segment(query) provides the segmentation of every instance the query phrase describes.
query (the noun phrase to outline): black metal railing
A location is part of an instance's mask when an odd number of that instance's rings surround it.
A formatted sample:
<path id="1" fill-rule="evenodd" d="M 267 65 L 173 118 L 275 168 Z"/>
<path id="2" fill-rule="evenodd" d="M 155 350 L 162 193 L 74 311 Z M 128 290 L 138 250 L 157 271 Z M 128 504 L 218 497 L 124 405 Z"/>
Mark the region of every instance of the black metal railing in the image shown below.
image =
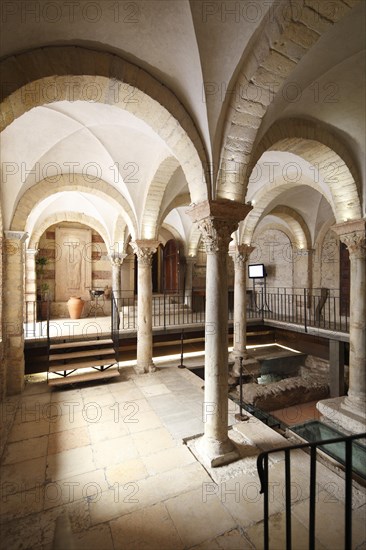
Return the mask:
<path id="1" fill-rule="evenodd" d="M 269 550 L 269 490 L 270 486 L 269 477 L 269 471 L 268 467 L 270 454 L 283 452 L 285 456 L 285 506 L 286 528 L 286 550 L 292 550 L 291 515 L 291 452 L 300 449 L 310 450 L 310 472 L 309 487 L 310 491 L 309 508 L 309 550 L 315 550 L 316 518 L 316 477 L 317 449 L 326 447 L 328 445 L 336 443 L 344 443 L 345 447 L 345 458 L 344 462 L 345 476 L 345 491 L 344 514 L 345 522 L 344 545 L 345 550 L 350 550 L 352 547 L 352 444 L 354 440 L 361 439 L 366 437 L 366 433 L 354 435 L 334 438 L 279 448 L 275 448 L 269 451 L 263 452 L 257 457 L 257 469 L 261 484 L 261 492 L 264 496 L 264 550 Z"/>
<path id="2" fill-rule="evenodd" d="M 263 287 L 257 291 L 253 292 L 251 308 L 264 319 L 280 321 L 292 324 L 302 325 L 306 333 L 309 327 L 318 328 L 332 331 L 345 332 L 349 332 L 349 316 L 344 312 L 350 310 L 344 299 L 334 293 L 322 294 L 312 292 L 307 289 L 303 289 L 295 293 L 284 290 L 280 292 L 280 290 L 268 292 Z"/>
<path id="3" fill-rule="evenodd" d="M 119 313 L 120 309 L 118 293 L 112 291 L 111 294 L 111 338 L 113 342 L 113 346 L 117 363 L 119 362 L 119 348 L 120 342 L 119 344 L 120 322 L 120 317 Z"/>
<path id="4" fill-rule="evenodd" d="M 348 311 L 348 306 L 336 291 L 322 293 L 318 290 L 298 289 L 294 292 L 281 288 L 276 289 L 272 288 L 270 293 L 263 288 L 247 291 L 247 319 L 259 319 L 265 321 L 279 321 L 300 326 L 306 333 L 310 327 L 345 333 L 349 332 L 349 316 L 343 312 Z M 205 324 L 205 308 L 206 296 L 205 289 L 195 289 L 189 294 L 179 291 L 166 291 L 160 294 L 152 294 L 152 324 L 154 328 L 160 328 L 164 329 L 172 326 L 201 325 Z M 25 338 L 43 338 L 47 336 L 47 315 L 42 313 L 42 303 L 28 300 L 25 304 Z M 138 296 L 131 296 L 121 292 L 118 296 L 114 293 L 115 303 L 118 307 L 119 316 L 115 315 L 115 322 L 119 318 L 119 331 L 137 330 Z M 234 306 L 234 296 L 232 290 L 228 294 L 228 321 L 233 320 Z"/>

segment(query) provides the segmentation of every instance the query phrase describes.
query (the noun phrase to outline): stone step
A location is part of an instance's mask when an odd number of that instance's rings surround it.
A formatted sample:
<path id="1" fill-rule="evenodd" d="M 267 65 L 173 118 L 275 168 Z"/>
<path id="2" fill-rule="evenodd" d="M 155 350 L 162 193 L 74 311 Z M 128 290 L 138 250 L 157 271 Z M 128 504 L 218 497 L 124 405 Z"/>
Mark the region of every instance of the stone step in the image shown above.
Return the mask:
<path id="1" fill-rule="evenodd" d="M 102 356 L 108 356 L 106 355 L 114 356 L 114 348 L 105 348 L 101 349 L 85 350 L 79 351 L 75 351 L 64 353 L 57 353 L 49 356 L 49 361 L 61 361 L 71 359 L 76 359 L 86 357 L 93 357 L 98 358 Z"/>
<path id="2" fill-rule="evenodd" d="M 50 346 L 50 350 L 64 349 L 82 347 L 90 347 L 99 346 L 112 345 L 113 343 L 111 339 L 101 339 L 99 340 L 93 340 L 75 341 L 71 341 L 57 344 L 53 344 Z"/>
<path id="3" fill-rule="evenodd" d="M 113 356 L 97 360 L 97 359 L 75 362 L 69 362 L 65 364 L 57 365 L 50 365 L 48 371 L 51 372 L 60 372 L 72 370 L 76 370 L 93 367 L 97 367 L 115 364 L 117 363 L 115 357 Z"/>
<path id="4" fill-rule="evenodd" d="M 96 371 L 91 373 L 87 373 L 74 375 L 70 375 L 66 377 L 48 378 L 48 385 L 53 386 L 57 386 L 67 384 L 74 384 L 80 382 L 85 382 L 100 379 L 106 379 L 116 377 L 120 375 L 119 371 L 116 369 L 110 369 L 103 371 Z"/>

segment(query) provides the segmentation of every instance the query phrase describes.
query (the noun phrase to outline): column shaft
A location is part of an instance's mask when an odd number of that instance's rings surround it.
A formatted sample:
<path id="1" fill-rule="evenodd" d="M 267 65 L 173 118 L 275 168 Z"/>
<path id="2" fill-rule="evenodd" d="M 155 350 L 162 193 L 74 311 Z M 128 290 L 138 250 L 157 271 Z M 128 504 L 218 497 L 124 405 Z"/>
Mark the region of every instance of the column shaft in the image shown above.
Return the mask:
<path id="1" fill-rule="evenodd" d="M 206 330 L 205 353 L 205 392 L 203 408 L 204 435 L 197 445 L 204 461 L 211 467 L 234 461 L 238 456 L 235 446 L 228 437 L 228 297 L 227 268 L 228 248 L 232 233 L 236 230 L 240 219 L 244 219 L 250 209 L 246 206 L 223 200 L 203 203 L 194 207 L 188 212 L 197 223 L 202 234 L 205 245 L 207 257 L 206 272 Z"/>
<path id="2" fill-rule="evenodd" d="M 23 320 L 24 292 L 24 267 L 25 259 L 24 242 L 28 235 L 23 232 L 9 231 L 5 231 L 5 254 L 4 284 L 3 293 L 4 297 L 3 314 L 3 338 L 5 342 L 5 349 L 4 358 L 6 373 L 6 395 L 20 394 L 24 386 L 24 343 Z"/>
<path id="3" fill-rule="evenodd" d="M 137 342 L 137 372 L 142 373 L 150 372 L 155 370 L 152 357 L 153 350 L 152 346 L 153 342 L 152 333 L 152 273 L 151 268 L 153 255 L 156 251 L 158 244 L 156 241 L 145 241 L 139 240 L 131 244 L 138 260 L 138 275 L 137 279 L 138 291 Z"/>

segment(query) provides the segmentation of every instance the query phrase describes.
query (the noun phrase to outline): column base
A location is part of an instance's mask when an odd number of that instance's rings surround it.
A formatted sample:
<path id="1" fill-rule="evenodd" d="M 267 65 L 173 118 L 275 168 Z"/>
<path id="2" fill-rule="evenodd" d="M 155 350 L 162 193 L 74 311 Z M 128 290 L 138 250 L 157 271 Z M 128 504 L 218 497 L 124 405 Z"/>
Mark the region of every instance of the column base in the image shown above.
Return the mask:
<path id="1" fill-rule="evenodd" d="M 157 367 L 156 367 L 153 362 L 145 364 L 138 363 L 134 369 L 135 370 L 137 374 L 141 374 L 152 373 L 157 371 Z"/>
<path id="2" fill-rule="evenodd" d="M 256 359 L 252 357 L 246 352 L 241 353 L 237 351 L 233 350 L 230 355 L 230 360 L 235 362 L 230 373 L 232 377 L 239 378 L 240 374 L 240 357 L 243 357 L 243 375 L 251 375 L 255 377 L 260 375 L 260 363 Z"/>
<path id="3" fill-rule="evenodd" d="M 366 431 L 366 414 L 365 405 L 363 402 L 363 408 L 360 404 L 353 401 L 347 396 L 319 401 L 316 406 L 325 421 L 328 420 L 349 432 L 353 434 L 361 433 Z"/>
<path id="4" fill-rule="evenodd" d="M 204 436 L 198 440 L 196 444 L 196 450 L 203 464 L 207 467 L 212 468 L 228 464 L 240 458 L 239 452 L 228 437 L 224 443 L 209 437 Z"/>

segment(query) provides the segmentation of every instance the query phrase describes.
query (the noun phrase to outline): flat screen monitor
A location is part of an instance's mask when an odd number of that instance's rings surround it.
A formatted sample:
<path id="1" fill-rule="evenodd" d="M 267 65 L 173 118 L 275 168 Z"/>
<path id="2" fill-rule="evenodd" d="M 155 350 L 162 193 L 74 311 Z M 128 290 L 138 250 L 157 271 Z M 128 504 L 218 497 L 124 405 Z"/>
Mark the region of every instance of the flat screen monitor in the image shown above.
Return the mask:
<path id="1" fill-rule="evenodd" d="M 251 278 L 262 278 L 266 277 L 266 272 L 264 264 L 251 264 L 253 265 L 248 265 L 248 277 Z"/>

